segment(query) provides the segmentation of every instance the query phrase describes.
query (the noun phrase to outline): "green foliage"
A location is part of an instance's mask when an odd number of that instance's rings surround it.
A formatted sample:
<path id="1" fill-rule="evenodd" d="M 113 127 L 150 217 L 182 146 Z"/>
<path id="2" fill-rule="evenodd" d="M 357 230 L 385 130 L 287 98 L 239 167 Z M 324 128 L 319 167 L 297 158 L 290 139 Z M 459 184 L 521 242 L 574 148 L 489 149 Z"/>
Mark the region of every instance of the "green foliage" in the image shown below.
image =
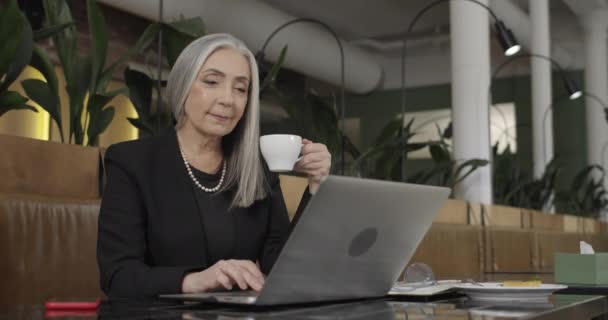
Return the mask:
<path id="1" fill-rule="evenodd" d="M 459 183 L 480 167 L 487 165 L 488 161 L 481 159 L 472 159 L 461 162 L 452 159 L 450 147 L 446 140 L 451 139 L 451 125 L 442 133 L 438 127 L 439 141 L 413 142 L 409 140 L 417 134 L 411 130 L 415 119 L 410 120 L 402 130 L 402 119 L 398 118 L 387 123 L 375 140 L 374 146 L 365 152 L 353 163 L 352 172 L 365 177 L 387 180 L 402 181 L 402 164 L 408 157 L 408 153 L 423 149 L 428 147 L 434 163 L 432 168 L 413 173 L 406 177 L 406 182 L 421 184 L 431 184 L 453 188 Z"/>
<path id="2" fill-rule="evenodd" d="M 427 143 L 413 143 L 409 141 L 416 134 L 410 130 L 414 121 L 413 119 L 401 130 L 403 122 L 401 118 L 397 118 L 386 124 L 379 135 L 375 140 L 374 147 L 364 152 L 355 160 L 351 166 L 351 173 L 365 177 L 388 180 L 401 181 L 401 167 L 403 155 L 407 159 L 407 153 L 425 148 Z M 401 152 L 403 145 L 405 148 L 405 152 Z"/>
<path id="3" fill-rule="evenodd" d="M 144 135 L 156 135 L 170 128 L 173 124 L 171 112 L 165 102 L 161 100 L 160 104 L 152 102 L 155 88 L 156 90 L 156 96 L 160 97 L 161 95 L 155 79 L 144 73 L 127 68 L 124 72 L 124 77 L 126 84 L 129 89 L 129 97 L 138 115 L 138 118 L 127 118 L 131 125 L 137 128 Z M 162 47 L 169 66 L 172 67 L 179 55 L 188 44 L 205 34 L 205 29 L 202 19 L 198 18 L 184 19 L 172 23 L 159 25 L 163 35 Z"/>
<path id="4" fill-rule="evenodd" d="M 87 14 L 89 27 L 91 35 L 91 53 L 83 56 L 79 52 L 77 46 L 77 34 L 69 8 L 65 0 L 44 0 L 43 3 L 48 23 L 57 27 L 48 28 L 53 32 L 38 33 L 40 36 L 45 35 L 51 36 L 58 55 L 61 66 L 64 72 L 69 100 L 69 126 L 68 141 L 80 144 L 97 145 L 99 135 L 105 131 L 113 119 L 115 112 L 114 107 L 107 104 L 115 97 L 127 92 L 125 88 L 109 91 L 108 86 L 114 71 L 120 65 L 149 46 L 157 34 L 159 27 L 156 23 L 148 27 L 133 47 L 124 54 L 116 61 L 106 68 L 106 62 L 108 43 L 108 35 L 106 22 L 95 0 L 87 0 Z M 61 119 L 61 109 L 59 99 L 59 89 L 54 69 L 47 55 L 41 49 L 35 49 L 31 64 L 45 76 L 46 82 L 35 80 L 27 80 L 22 83 L 29 98 L 36 102 L 48 112 L 59 128 L 62 140 L 65 140 Z"/>
<path id="5" fill-rule="evenodd" d="M 340 161 L 343 148 L 347 156 L 357 158 L 360 154 L 356 147 L 341 131 L 337 111 L 337 99 L 333 97 L 322 97 L 312 90 L 295 90 L 286 86 L 281 86 L 278 82 L 280 71 L 287 54 L 287 46 L 284 46 L 277 61 L 269 67 L 263 61 L 258 61 L 260 71 L 260 96 L 262 101 L 274 100 L 283 111 L 287 114 L 287 118 L 276 121 L 266 120 L 265 114 L 271 113 L 265 103 L 261 104 L 262 121 L 261 126 L 263 135 L 276 132 L 296 134 L 313 141 L 325 144 L 332 155 L 332 172 L 337 173 L 341 168 Z"/>
<path id="6" fill-rule="evenodd" d="M 3 45 L 3 49 L 0 53 L 0 116 L 11 110 L 29 110 L 35 112 L 39 111 L 34 107 L 26 103 L 30 100 L 17 92 L 8 90 L 9 86 L 14 82 L 23 71 L 28 64 L 34 65 L 40 63 L 41 50 L 34 46 L 34 41 L 41 40 L 55 35 L 72 25 L 72 23 L 67 23 L 50 26 L 39 30 L 33 31 L 27 19 L 19 9 L 15 0 L 11 0 L 6 8 L 0 8 L 0 41 Z M 35 94 L 46 96 L 49 94 L 43 89 L 38 88 L 38 84 L 29 85 L 34 87 Z M 51 112 L 55 115 L 54 108 Z"/>
<path id="7" fill-rule="evenodd" d="M 601 212 L 608 209 L 608 193 L 604 184 L 606 172 L 600 165 L 591 165 L 582 169 L 573 179 L 569 191 L 559 193 L 557 199 L 560 204 L 565 207 L 568 212 L 583 216 L 588 216 L 598 218 Z"/>
<path id="8" fill-rule="evenodd" d="M 37 109 L 25 103 L 29 100 L 17 92 L 8 90 L 8 87 L 16 80 L 28 63 L 32 54 L 33 38 L 33 33 L 30 24 L 26 18 L 18 8 L 16 1 L 11 0 L 6 8 L 0 8 L 0 41 L 3 47 L 0 53 L 0 116 L 12 110 L 29 110 L 37 113 Z"/>
<path id="9" fill-rule="evenodd" d="M 449 187 L 453 191 L 456 185 L 465 179 L 478 169 L 487 165 L 490 161 L 483 159 L 471 159 L 459 161 L 452 158 L 452 153 L 450 146 L 446 141 L 452 137 L 452 123 L 442 132 L 437 125 L 438 134 L 440 138 L 439 141 L 431 141 L 426 143 L 425 147 L 428 147 L 435 167 L 415 173 L 407 178 L 407 182 L 421 184 L 431 184 L 440 186 Z"/>

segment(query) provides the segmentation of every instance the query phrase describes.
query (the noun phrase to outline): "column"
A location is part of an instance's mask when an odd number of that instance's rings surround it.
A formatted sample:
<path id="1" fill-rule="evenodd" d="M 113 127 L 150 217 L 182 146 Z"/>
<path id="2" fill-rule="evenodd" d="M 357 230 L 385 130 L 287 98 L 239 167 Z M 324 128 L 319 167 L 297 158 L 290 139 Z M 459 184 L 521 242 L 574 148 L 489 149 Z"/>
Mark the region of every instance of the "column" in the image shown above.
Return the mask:
<path id="1" fill-rule="evenodd" d="M 550 111 L 545 122 L 543 118 L 546 110 L 552 104 L 552 67 L 551 62 L 541 58 L 535 57 L 531 57 L 531 82 L 532 104 L 532 118 L 533 162 L 534 176 L 538 178 L 542 176 L 545 170 L 546 165 L 553 157 L 554 152 L 553 147 L 553 117 Z M 531 53 L 550 57 L 550 38 L 549 5 L 548 0 L 529 0 L 531 20 Z"/>
<path id="2" fill-rule="evenodd" d="M 608 65 L 607 61 L 608 55 L 607 44 L 608 12 L 607 10 L 593 12 L 582 18 L 585 34 L 585 91 L 596 96 L 604 102 L 608 102 Z M 602 156 L 603 147 L 608 141 L 608 124 L 603 112 L 603 108 L 599 102 L 592 98 L 586 97 L 587 148 L 587 158 L 588 164 L 599 164 L 606 169 L 608 164 L 601 162 L 607 158 Z M 608 221 L 608 212 L 602 212 L 602 218 Z"/>
<path id="3" fill-rule="evenodd" d="M 467 1 L 450 1 L 451 46 L 452 54 L 451 58 L 452 84 L 452 116 L 454 135 L 454 158 L 460 162 L 473 158 L 490 159 L 489 118 L 489 112 L 487 104 L 490 73 L 490 63 L 488 17 L 488 12 L 477 4 Z M 477 170 L 458 185 L 455 191 L 457 198 L 487 204 L 492 203 L 492 191 L 491 166 L 489 165 Z M 484 4 L 488 4 L 489 0 L 479 0 Z"/>
<path id="4" fill-rule="evenodd" d="M 604 102 L 608 102 L 608 68 L 607 59 L 608 55 L 607 46 L 608 11 L 596 11 L 583 18 L 583 25 L 585 29 L 585 91 L 598 97 Z M 587 155 L 589 164 L 600 164 L 606 168 L 606 163 L 600 163 L 602 159 L 601 150 L 608 137 L 608 128 L 601 104 L 591 98 L 586 97 L 587 135 Z"/>

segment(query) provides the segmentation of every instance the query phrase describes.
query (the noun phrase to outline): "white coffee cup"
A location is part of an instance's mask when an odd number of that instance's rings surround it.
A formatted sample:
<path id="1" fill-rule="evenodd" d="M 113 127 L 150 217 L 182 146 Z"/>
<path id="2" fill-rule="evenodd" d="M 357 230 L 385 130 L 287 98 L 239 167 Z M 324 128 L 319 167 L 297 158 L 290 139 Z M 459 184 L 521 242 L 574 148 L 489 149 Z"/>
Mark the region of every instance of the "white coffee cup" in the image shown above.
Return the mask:
<path id="1" fill-rule="evenodd" d="M 299 157 L 302 147 L 302 139 L 300 136 L 287 134 L 274 134 L 270 135 L 265 135 L 260 137 L 260 146 L 262 154 L 270 170 L 274 172 L 287 172 L 292 171 L 295 164 L 300 158 Z"/>

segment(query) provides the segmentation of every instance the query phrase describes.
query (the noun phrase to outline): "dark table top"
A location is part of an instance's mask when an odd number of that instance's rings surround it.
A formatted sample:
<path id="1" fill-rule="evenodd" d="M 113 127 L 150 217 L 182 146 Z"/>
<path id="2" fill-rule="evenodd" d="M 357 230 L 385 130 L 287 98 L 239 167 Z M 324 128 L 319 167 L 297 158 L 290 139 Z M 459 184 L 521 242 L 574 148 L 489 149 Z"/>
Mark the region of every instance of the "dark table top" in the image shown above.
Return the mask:
<path id="1" fill-rule="evenodd" d="M 433 302 L 410 302 L 397 299 L 368 300 L 342 303 L 266 308 L 242 307 L 196 303 L 188 304 L 159 301 L 104 301 L 97 312 L 57 313 L 46 312 L 43 305 L 16 306 L 0 307 L 0 319 L 123 319 L 127 320 L 144 319 L 241 319 L 245 320 L 264 319 L 304 319 L 308 320 L 335 319 L 406 319 L 410 320 L 421 319 L 477 319 L 481 320 L 502 319 L 590 319 L 608 313 L 608 300 L 605 296 L 554 295 L 545 303 L 488 303 L 476 302 L 463 297 L 455 298 Z"/>
<path id="2" fill-rule="evenodd" d="M 569 287 L 558 292 L 561 294 L 569 294 L 590 295 L 601 295 L 608 296 L 608 285 L 603 285 L 581 284 L 565 284 Z"/>

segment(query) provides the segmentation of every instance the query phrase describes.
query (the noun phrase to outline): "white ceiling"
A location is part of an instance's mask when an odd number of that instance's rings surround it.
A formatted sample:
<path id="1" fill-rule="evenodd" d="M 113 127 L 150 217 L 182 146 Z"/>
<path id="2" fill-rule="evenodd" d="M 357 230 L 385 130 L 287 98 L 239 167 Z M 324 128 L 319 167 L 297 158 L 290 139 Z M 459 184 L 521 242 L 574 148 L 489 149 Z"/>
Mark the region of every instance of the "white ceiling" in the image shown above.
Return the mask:
<path id="1" fill-rule="evenodd" d="M 309 0 L 305 1 L 297 0 L 263 0 L 266 2 L 294 16 L 299 17 L 315 18 L 324 22 L 336 30 L 346 40 L 394 38 L 402 35 L 415 14 L 430 2 L 426 0 L 377 0 L 373 1 L 365 0 Z M 415 30 L 424 30 L 448 23 L 449 19 L 449 5 L 439 5 L 427 12 L 424 16 L 416 25 Z"/>
<path id="2" fill-rule="evenodd" d="M 408 25 L 419 11 L 431 2 L 428 0 L 378 0 L 374 1 L 364 0 L 262 0 L 265 2 L 296 17 L 315 18 L 329 25 L 345 40 L 354 43 L 363 43 L 368 40 L 391 42 L 402 39 Z M 414 27 L 414 34 L 411 38 L 422 39 L 443 38 L 449 34 L 449 6 L 447 1 L 427 11 Z M 563 39 L 575 38 L 580 36 L 580 25 L 572 9 L 561 0 L 550 0 L 550 10 L 552 26 L 552 37 L 554 41 L 559 42 Z M 564 0 L 575 4 L 580 11 L 586 11 L 608 5 L 608 0 Z M 527 12 L 529 0 L 497 0 L 501 1 L 511 1 Z"/>
<path id="3" fill-rule="evenodd" d="M 429 0 L 307 0 L 261 0 L 295 17 L 315 18 L 329 25 L 345 40 L 369 51 L 376 57 L 384 67 L 386 79 L 385 88 L 395 87 L 396 83 L 391 83 L 391 77 L 396 79 L 396 75 L 391 75 L 390 71 L 397 62 L 401 47 L 400 42 L 408 25 L 419 11 L 432 1 Z M 425 74 L 420 80 L 419 85 L 424 85 L 449 81 L 449 5 L 447 1 L 426 12 L 416 25 L 408 43 L 408 64 L 419 65 L 423 63 L 439 63 L 443 68 L 433 68 L 442 74 L 433 75 Z M 550 6 L 551 36 L 552 45 L 567 53 L 570 58 L 565 68 L 581 68 L 584 64 L 582 60 L 584 47 L 580 16 L 585 13 L 608 7 L 608 0 L 549 0 Z M 535 0 L 492 0 L 496 1 L 510 1 L 529 15 L 527 2 Z M 527 73 L 527 63 L 523 61 L 523 67 L 513 71 L 513 73 Z M 504 57 L 496 57 L 494 64 L 498 64 Z M 508 75 L 510 70 L 505 70 L 504 75 Z M 496 47 L 493 51 L 500 55 Z M 421 66 L 421 70 L 430 70 Z M 414 60 L 421 59 L 419 63 Z M 410 45 L 414 50 L 409 49 Z"/>

